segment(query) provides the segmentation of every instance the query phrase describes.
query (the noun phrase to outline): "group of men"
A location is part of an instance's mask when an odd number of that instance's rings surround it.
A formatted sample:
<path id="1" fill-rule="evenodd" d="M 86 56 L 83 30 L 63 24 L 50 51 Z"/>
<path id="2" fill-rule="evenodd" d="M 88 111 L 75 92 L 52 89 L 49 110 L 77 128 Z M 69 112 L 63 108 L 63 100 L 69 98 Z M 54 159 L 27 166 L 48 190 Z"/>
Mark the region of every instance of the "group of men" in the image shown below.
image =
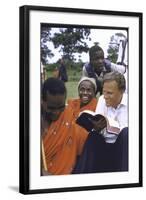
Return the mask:
<path id="1" fill-rule="evenodd" d="M 42 128 L 41 135 L 42 143 L 41 160 L 42 166 L 41 175 L 52 175 L 88 173 L 107 172 L 124 171 L 128 171 L 128 114 L 127 95 L 125 92 L 127 85 L 124 75 L 127 69 L 125 65 L 114 64 L 104 58 L 104 53 L 101 47 L 95 45 L 89 49 L 89 63 L 85 64 L 83 68 L 83 76 L 78 86 L 79 99 L 70 103 L 66 106 L 67 91 L 64 82 L 56 78 L 50 78 L 45 81 L 42 87 L 42 102 L 41 100 L 42 120 L 41 126 Z M 91 110 L 109 117 L 118 122 L 120 129 L 119 135 L 108 133 L 105 121 L 99 121 L 95 124 L 95 128 L 89 132 L 76 124 L 76 118 L 80 111 L 87 109 Z M 97 101 L 96 97 L 97 92 L 100 96 Z"/>

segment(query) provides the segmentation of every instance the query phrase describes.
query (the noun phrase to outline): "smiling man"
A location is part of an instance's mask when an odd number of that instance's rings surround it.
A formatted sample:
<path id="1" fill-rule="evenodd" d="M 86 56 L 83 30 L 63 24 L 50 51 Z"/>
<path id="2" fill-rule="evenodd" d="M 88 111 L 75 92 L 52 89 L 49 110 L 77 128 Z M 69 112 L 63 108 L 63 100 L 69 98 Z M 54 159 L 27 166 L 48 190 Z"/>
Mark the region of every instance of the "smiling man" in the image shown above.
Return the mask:
<path id="1" fill-rule="evenodd" d="M 128 171 L 128 102 L 127 93 L 125 93 L 126 87 L 126 83 L 125 76 L 120 73 L 116 72 L 113 72 L 105 74 L 103 81 L 103 94 L 99 99 L 99 101 L 96 109 L 96 113 L 99 113 L 104 115 L 108 117 L 117 122 L 119 127 L 120 127 L 120 131 L 119 135 L 109 133 L 105 128 L 101 133 L 104 139 L 105 143 L 103 146 L 104 148 L 103 150 L 104 162 L 107 167 L 104 166 L 103 169 L 105 168 L 105 171 Z"/>
<path id="2" fill-rule="evenodd" d="M 83 129 L 82 130 L 78 128 L 74 121 L 74 110 L 69 106 L 65 106 L 66 98 L 66 94 L 67 92 L 65 87 L 64 82 L 56 78 L 48 78 L 44 83 L 42 88 L 41 111 L 42 118 L 41 125 L 42 130 L 41 131 L 42 146 L 41 156 L 42 160 L 41 173 L 43 175 L 59 175 L 68 174 L 72 173 L 74 167 L 78 156 L 81 154 L 83 146 L 85 142 L 88 135 L 88 132 Z M 96 104 L 94 104 L 94 109 L 96 108 Z"/>
<path id="3" fill-rule="evenodd" d="M 120 127 L 120 131 L 119 135 L 107 132 L 105 127 L 105 123 L 103 123 L 102 131 L 101 128 L 102 124 L 97 123 L 93 131 L 89 134 L 84 147 L 83 152 L 75 168 L 74 173 L 86 173 L 107 172 L 124 171 L 128 171 L 128 116 L 127 97 L 125 91 L 126 86 L 125 79 L 123 75 L 117 72 L 112 72 L 105 74 L 103 81 L 103 95 L 99 97 L 98 103 L 96 109 L 96 114 L 102 114 L 114 120 L 118 123 L 118 127 Z M 97 127 L 100 126 L 100 128 Z"/>
<path id="4" fill-rule="evenodd" d="M 97 103 L 96 94 L 95 95 L 97 88 L 96 82 L 94 78 L 84 77 L 82 77 L 79 82 L 78 85 L 78 98 L 69 99 L 68 102 L 68 106 L 71 110 L 72 108 L 73 116 L 73 121 L 75 122 L 78 117 L 79 113 L 85 110 L 95 111 Z M 81 130 L 84 131 L 84 129 Z M 78 127 L 79 129 L 79 126 Z"/>
<path id="5" fill-rule="evenodd" d="M 82 77 L 80 81 L 79 80 L 78 88 L 78 92 L 80 100 L 81 104 L 80 102 L 80 107 L 84 106 L 90 103 L 93 98 L 95 98 L 96 94 L 97 86 L 94 78 Z"/>
<path id="6" fill-rule="evenodd" d="M 127 94 L 125 93 L 126 85 L 125 79 L 123 75 L 117 72 L 113 72 L 105 74 L 103 81 L 103 94 L 99 99 L 98 104 L 96 110 L 97 115 L 99 113 L 111 118 L 116 121 L 117 121 L 121 130 L 126 127 L 128 127 L 128 109 L 127 104 L 128 106 L 127 98 Z M 117 137 L 117 136 L 112 134 L 106 133 L 104 135 L 106 143 L 113 143 L 116 141 Z"/>

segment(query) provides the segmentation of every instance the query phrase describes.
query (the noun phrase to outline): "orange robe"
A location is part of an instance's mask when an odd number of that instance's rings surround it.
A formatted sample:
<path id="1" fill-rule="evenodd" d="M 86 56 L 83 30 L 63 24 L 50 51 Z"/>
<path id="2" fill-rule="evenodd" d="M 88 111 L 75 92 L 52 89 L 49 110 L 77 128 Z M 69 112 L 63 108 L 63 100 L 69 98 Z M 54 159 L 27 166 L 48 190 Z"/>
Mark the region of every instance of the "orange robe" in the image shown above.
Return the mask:
<path id="1" fill-rule="evenodd" d="M 68 102 L 68 106 L 72 108 L 73 115 L 75 120 L 76 120 L 80 112 L 85 111 L 83 110 L 88 110 L 95 111 L 97 103 L 97 99 L 95 98 L 93 98 L 88 104 L 80 108 L 80 102 L 81 104 L 80 99 L 69 99 Z"/>
<path id="2" fill-rule="evenodd" d="M 88 135 L 88 132 L 84 129 L 79 126 L 75 123 L 75 116 L 76 118 L 80 111 L 80 100 L 73 100 L 61 114 L 58 120 L 51 123 L 51 125 L 49 126 L 47 134 L 43 137 L 44 150 L 47 167 L 49 173 L 56 175 L 70 174 L 75 165 L 77 157 L 77 156 L 81 154 L 84 144 Z M 84 107 L 84 109 L 92 109 L 94 112 L 97 102 L 98 101 L 94 99 L 91 103 Z"/>

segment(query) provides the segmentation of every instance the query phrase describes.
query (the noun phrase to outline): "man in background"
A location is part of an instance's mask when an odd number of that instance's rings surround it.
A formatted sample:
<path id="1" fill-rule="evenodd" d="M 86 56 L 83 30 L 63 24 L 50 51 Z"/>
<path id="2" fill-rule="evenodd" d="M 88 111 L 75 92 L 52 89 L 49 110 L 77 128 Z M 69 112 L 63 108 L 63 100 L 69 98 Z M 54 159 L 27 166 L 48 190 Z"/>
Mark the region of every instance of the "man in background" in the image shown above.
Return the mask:
<path id="1" fill-rule="evenodd" d="M 67 70 L 65 65 L 64 60 L 65 59 L 61 58 L 59 64 L 60 62 L 59 71 L 58 78 L 64 82 L 67 82 L 68 80 Z"/>
<path id="2" fill-rule="evenodd" d="M 117 71 L 123 74 L 124 74 L 126 70 L 124 65 L 120 65 L 112 63 L 107 59 L 104 58 L 104 53 L 103 49 L 99 46 L 97 45 L 93 45 L 89 50 L 89 63 L 87 63 L 83 66 L 83 70 L 82 75 L 85 76 L 91 77 L 95 79 L 96 80 L 97 88 L 98 88 L 97 93 L 99 92 L 101 95 L 102 91 L 103 80 L 104 74 L 105 74 L 112 71 Z"/>

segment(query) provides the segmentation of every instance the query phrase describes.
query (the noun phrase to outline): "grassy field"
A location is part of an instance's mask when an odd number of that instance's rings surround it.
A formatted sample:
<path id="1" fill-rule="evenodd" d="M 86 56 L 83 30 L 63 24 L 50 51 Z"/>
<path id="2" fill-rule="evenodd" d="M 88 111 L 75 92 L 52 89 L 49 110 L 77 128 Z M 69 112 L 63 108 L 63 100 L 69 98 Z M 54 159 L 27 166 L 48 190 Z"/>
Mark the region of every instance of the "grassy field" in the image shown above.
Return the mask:
<path id="1" fill-rule="evenodd" d="M 65 83 L 67 90 L 67 99 L 72 98 L 77 98 L 78 96 L 78 83 L 80 79 L 82 72 L 81 70 L 70 70 L 72 69 L 68 70 L 70 69 L 67 70 L 68 78 L 68 82 Z M 53 71 L 47 71 L 47 78 L 50 77 L 54 76 L 53 75 Z"/>
<path id="2" fill-rule="evenodd" d="M 69 81 L 66 83 L 67 91 L 67 99 L 70 98 L 77 98 L 78 96 L 78 82 L 76 81 Z"/>

